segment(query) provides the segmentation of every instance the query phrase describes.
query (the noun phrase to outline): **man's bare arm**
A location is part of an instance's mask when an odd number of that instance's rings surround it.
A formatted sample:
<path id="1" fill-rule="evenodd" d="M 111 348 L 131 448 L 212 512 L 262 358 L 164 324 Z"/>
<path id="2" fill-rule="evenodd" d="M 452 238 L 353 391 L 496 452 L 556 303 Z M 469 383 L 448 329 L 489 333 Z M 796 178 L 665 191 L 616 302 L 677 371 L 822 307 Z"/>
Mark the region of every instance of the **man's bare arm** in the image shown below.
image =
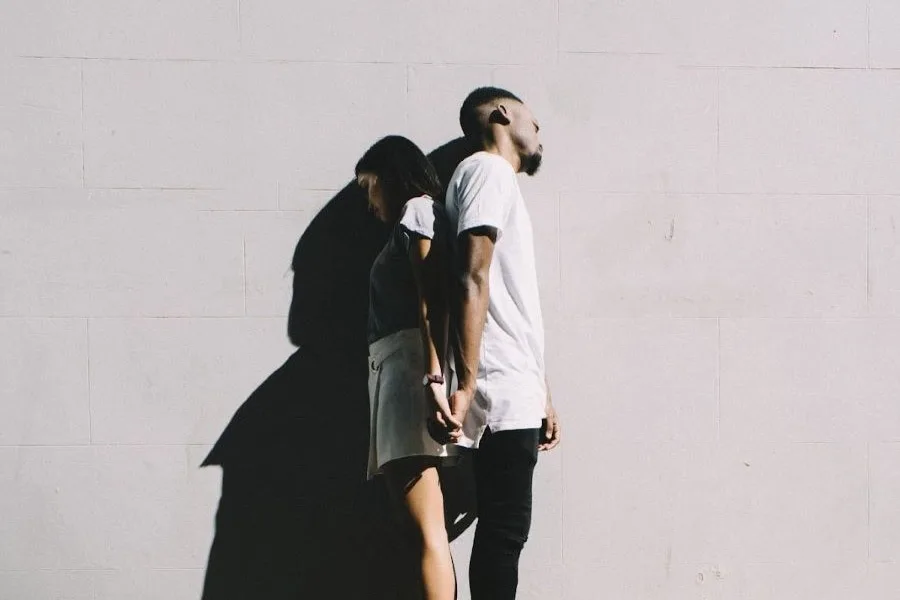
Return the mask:
<path id="1" fill-rule="evenodd" d="M 476 388 L 476 380 L 479 367 L 481 342 L 489 303 L 489 274 L 497 232 L 492 228 L 477 228 L 461 233 L 458 242 L 458 261 L 455 269 L 454 320 L 454 347 L 456 367 L 458 378 L 458 391 L 450 401 L 453 414 L 460 422 L 464 418 Z"/>

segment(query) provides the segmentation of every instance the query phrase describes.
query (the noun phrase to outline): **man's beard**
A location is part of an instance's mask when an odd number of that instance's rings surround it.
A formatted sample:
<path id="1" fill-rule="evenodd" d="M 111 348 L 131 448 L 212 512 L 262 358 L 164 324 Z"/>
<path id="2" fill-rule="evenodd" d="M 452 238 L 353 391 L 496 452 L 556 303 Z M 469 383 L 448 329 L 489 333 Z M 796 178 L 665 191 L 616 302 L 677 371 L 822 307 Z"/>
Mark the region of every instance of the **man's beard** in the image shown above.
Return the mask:
<path id="1" fill-rule="evenodd" d="M 527 175 L 532 176 L 537 173 L 541 165 L 542 157 L 542 153 L 538 152 L 526 156 L 522 159 L 523 163 L 524 171 Z"/>

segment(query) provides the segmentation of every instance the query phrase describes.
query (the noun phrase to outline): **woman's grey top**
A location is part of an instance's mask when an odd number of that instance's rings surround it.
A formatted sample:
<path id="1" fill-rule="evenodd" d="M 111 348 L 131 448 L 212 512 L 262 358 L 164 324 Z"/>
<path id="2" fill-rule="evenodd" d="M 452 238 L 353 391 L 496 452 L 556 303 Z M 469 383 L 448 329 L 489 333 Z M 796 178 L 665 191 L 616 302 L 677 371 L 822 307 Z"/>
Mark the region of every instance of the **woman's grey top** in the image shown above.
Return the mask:
<path id="1" fill-rule="evenodd" d="M 375 260 L 370 272 L 370 288 L 368 322 L 368 342 L 370 343 L 401 330 L 419 327 L 419 296 L 409 257 L 410 243 L 417 238 L 427 238 L 444 247 L 446 256 L 447 233 L 447 219 L 442 205 L 433 201 L 428 195 L 409 199 L 402 209 L 400 217 L 383 249 Z"/>

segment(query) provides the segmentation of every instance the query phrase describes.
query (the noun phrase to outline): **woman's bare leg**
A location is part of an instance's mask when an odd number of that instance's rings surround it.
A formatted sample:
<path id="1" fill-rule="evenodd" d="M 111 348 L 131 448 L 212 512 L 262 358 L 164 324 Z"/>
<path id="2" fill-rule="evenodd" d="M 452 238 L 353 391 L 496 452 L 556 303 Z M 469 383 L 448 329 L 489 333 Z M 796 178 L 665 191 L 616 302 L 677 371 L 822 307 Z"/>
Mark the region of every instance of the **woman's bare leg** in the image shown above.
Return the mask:
<path id="1" fill-rule="evenodd" d="M 421 559 L 422 576 L 426 600 L 453 600 L 455 596 L 456 581 L 444 519 L 443 497 L 437 470 L 426 458 L 415 457 L 392 462 L 385 466 L 384 471 L 393 496 L 401 502 L 412 522 Z"/>

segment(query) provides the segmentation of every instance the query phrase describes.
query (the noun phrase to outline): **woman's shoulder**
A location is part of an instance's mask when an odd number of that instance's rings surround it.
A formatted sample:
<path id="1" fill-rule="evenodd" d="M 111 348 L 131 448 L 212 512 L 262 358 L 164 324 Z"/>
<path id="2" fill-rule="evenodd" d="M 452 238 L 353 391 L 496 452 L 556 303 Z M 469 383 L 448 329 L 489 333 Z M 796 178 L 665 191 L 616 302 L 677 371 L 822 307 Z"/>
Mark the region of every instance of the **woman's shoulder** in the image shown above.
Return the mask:
<path id="1" fill-rule="evenodd" d="M 404 208 L 430 208 L 435 202 L 431 196 L 427 194 L 422 194 L 422 195 L 411 198 L 406 202 Z"/>
<path id="2" fill-rule="evenodd" d="M 445 217 L 445 210 L 443 204 L 437 201 L 429 195 L 423 193 L 423 195 L 412 198 L 405 203 L 401 212 L 401 218 L 409 213 L 414 213 L 422 217 L 441 218 Z"/>
<path id="3" fill-rule="evenodd" d="M 447 217 L 443 205 L 427 195 L 423 195 L 408 200 L 403 207 L 397 226 L 400 230 L 413 232 L 426 237 L 433 238 L 437 232 L 441 232 L 447 228 Z"/>

